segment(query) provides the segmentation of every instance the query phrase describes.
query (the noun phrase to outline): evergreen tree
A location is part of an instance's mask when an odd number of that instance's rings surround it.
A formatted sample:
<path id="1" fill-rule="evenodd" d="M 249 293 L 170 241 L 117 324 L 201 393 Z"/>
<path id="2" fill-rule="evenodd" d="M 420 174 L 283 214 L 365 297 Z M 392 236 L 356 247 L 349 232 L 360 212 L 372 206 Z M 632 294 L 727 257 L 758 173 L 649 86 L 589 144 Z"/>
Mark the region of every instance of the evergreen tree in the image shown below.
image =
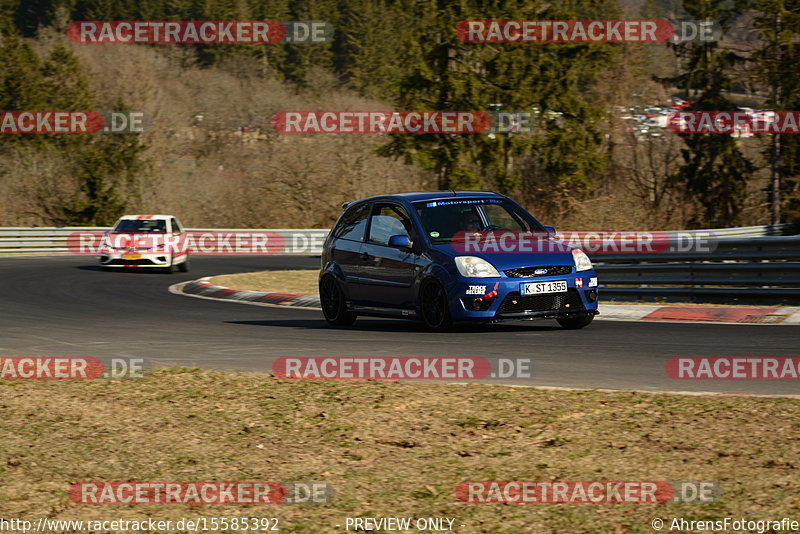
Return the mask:
<path id="1" fill-rule="evenodd" d="M 83 74 L 81 65 L 77 57 L 64 46 L 60 45 L 53 49 L 43 67 L 44 90 L 48 93 L 48 104 L 52 109 L 65 110 L 82 110 L 93 109 L 94 104 L 88 80 Z"/>
<path id="2" fill-rule="evenodd" d="M 377 99 L 392 101 L 396 98 L 403 73 L 401 69 L 402 50 L 398 43 L 406 42 L 414 33 L 416 17 L 412 11 L 403 8 L 400 3 L 383 0 L 339 0 L 340 20 L 336 30 L 333 48 L 336 71 L 349 86 L 365 96 Z"/>
<path id="3" fill-rule="evenodd" d="M 28 37 L 35 37 L 40 27 L 48 26 L 54 22 L 59 11 L 64 10 L 71 12 L 74 7 L 75 0 L 18 0 L 14 15 L 16 26 L 23 36 Z"/>
<path id="4" fill-rule="evenodd" d="M 279 43 L 273 44 L 272 43 L 247 45 L 246 52 L 258 59 L 261 66 L 261 75 L 273 74 L 283 77 L 287 69 L 287 47 Z M 250 0 L 250 12 L 255 20 L 266 20 L 289 21 L 292 17 L 289 10 L 289 0 L 277 0 L 266 2 L 259 0 Z"/>
<path id="5" fill-rule="evenodd" d="M 35 135 L 3 135 L 0 139 L 11 150 L 22 145 L 35 148 L 43 157 L 52 157 L 67 164 L 62 170 L 65 176 L 77 177 L 80 190 L 74 197 L 62 199 L 60 213 L 54 214 L 57 224 L 110 224 L 124 210 L 125 200 L 119 195 L 142 168 L 141 156 L 144 150 L 137 134 L 90 134 L 80 135 L 39 134 Z M 62 111 L 90 111 L 95 109 L 94 98 L 78 58 L 64 46 L 56 46 L 43 63 L 35 53 L 19 36 L 12 34 L 4 37 L 0 43 L 0 52 L 6 60 L 0 64 L 0 110 Z M 119 100 L 117 110 L 125 110 L 124 104 Z"/>
<path id="6" fill-rule="evenodd" d="M 433 135 L 397 136 L 380 152 L 386 155 L 402 156 L 435 171 L 441 188 L 474 188 L 489 184 L 506 193 L 514 192 L 524 181 L 542 180 L 560 183 L 577 190 L 586 190 L 591 187 L 595 173 L 603 168 L 603 159 L 599 152 L 600 137 L 595 126 L 601 114 L 581 99 L 581 83 L 611 59 L 613 49 L 607 44 L 552 44 L 508 43 L 495 45 L 460 42 L 454 31 L 458 22 L 473 19 L 573 19 L 590 14 L 594 3 L 579 10 L 568 4 L 550 7 L 543 13 L 539 7 L 522 0 L 502 0 L 487 6 L 482 2 L 436 0 L 432 2 L 411 0 L 419 14 L 417 26 L 407 44 L 404 65 L 407 71 L 401 83 L 398 104 L 405 109 L 466 110 L 488 111 L 492 105 L 499 104 L 504 112 L 540 113 L 533 135 Z M 515 164 L 524 156 L 535 159 L 537 176 L 523 175 L 523 166 Z"/>
<path id="7" fill-rule="evenodd" d="M 0 64 L 0 110 L 7 111 L 18 111 L 44 109 L 47 107 L 47 92 L 42 72 L 42 66 L 38 57 L 31 47 L 13 30 L 4 35 L 0 35 L 0 56 L 3 60 Z M 10 148 L 22 144 L 36 145 L 40 146 L 46 141 L 39 136 L 0 135 L 0 147 Z"/>
<path id="8" fill-rule="evenodd" d="M 752 58 L 759 84 L 769 90 L 768 106 L 775 110 L 800 110 L 800 0 L 758 0 L 753 7 L 758 14 L 754 21 L 754 26 L 763 45 Z M 769 162 L 771 175 L 769 194 L 772 224 L 778 223 L 782 220 L 800 221 L 800 136 L 787 134 L 772 134 L 764 151 L 765 159 Z M 787 213 L 782 217 L 784 205 Z"/>
<path id="9" fill-rule="evenodd" d="M 0 42 L 0 56 L 4 57 L 0 65 L 0 110 L 21 110 L 40 109 L 46 102 L 46 93 L 40 60 L 31 47 L 16 33 L 10 33 L 3 36 Z"/>
<path id="10" fill-rule="evenodd" d="M 137 133 L 98 134 L 83 137 L 84 141 L 77 151 L 70 152 L 73 169 L 81 184 L 79 193 L 65 203 L 63 211 L 65 225 L 110 225 L 122 214 L 129 201 L 123 195 L 130 191 L 138 173 L 144 169 L 145 165 L 141 158 L 146 147 L 142 144 Z M 119 99 L 115 106 L 115 111 L 127 112 L 129 108 Z"/>
<path id="11" fill-rule="evenodd" d="M 334 71 L 334 60 L 332 50 L 332 40 L 322 43 L 302 43 L 286 45 L 286 59 L 283 69 L 283 73 L 287 79 L 301 86 L 313 86 L 314 81 L 307 78 L 312 66 L 330 72 Z M 339 12 L 336 0 L 289 0 L 289 8 L 293 20 L 304 21 L 325 21 L 337 29 L 339 22 Z"/>
<path id="12" fill-rule="evenodd" d="M 673 179 L 686 185 L 687 190 L 702 206 L 703 212 L 696 215 L 692 223 L 698 226 L 733 226 L 739 221 L 740 211 L 746 192 L 746 183 L 754 171 L 754 165 L 743 156 L 734 138 L 727 134 L 691 134 L 684 136 L 687 148 L 681 151 L 685 162 Z M 681 74 L 664 81 L 670 85 L 675 84 L 697 101 L 692 107 L 692 111 L 732 111 L 738 108 L 726 97 L 732 85 L 732 73 L 735 66 L 742 63 L 744 59 L 732 50 L 720 47 L 718 40 L 674 44 L 677 55 L 683 62 Z M 726 0 L 703 0 L 697 3 L 684 6 L 691 19 L 698 20 L 715 20 L 726 30 L 741 12 L 741 2 L 730 3 Z"/>

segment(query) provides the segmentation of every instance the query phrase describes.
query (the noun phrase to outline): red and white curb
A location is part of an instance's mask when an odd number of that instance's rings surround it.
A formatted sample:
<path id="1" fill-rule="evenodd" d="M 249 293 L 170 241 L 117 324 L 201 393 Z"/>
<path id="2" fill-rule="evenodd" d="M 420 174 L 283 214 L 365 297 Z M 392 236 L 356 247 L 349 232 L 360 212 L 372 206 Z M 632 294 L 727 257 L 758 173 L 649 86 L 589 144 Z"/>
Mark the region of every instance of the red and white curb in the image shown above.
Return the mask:
<path id="1" fill-rule="evenodd" d="M 700 306 L 690 305 L 678 306 L 656 305 L 633 305 L 606 303 L 601 303 L 599 319 L 628 321 L 671 322 L 741 324 L 765 324 L 800 325 L 800 307 L 768 307 L 760 306 L 756 307 L 740 306 Z"/>
<path id="2" fill-rule="evenodd" d="M 741 324 L 763 324 L 800 325 L 800 307 L 758 307 L 736 306 L 696 306 L 692 305 L 678 306 L 601 303 L 599 308 L 600 314 L 595 318 L 599 320 L 704 323 Z M 320 310 L 319 295 L 305 295 L 285 293 L 260 292 L 234 289 L 213 284 L 209 281 L 210 277 L 173 285 L 168 289 L 173 293 L 195 297 L 259 305 L 279 306 Z"/>
<path id="3" fill-rule="evenodd" d="M 319 297 L 315 295 L 304 295 L 285 293 L 269 293 L 234 289 L 212 284 L 208 279 L 212 277 L 205 277 L 197 280 L 176 284 L 169 287 L 169 292 L 194 297 L 259 305 L 293 307 L 311 309 L 321 309 Z"/>

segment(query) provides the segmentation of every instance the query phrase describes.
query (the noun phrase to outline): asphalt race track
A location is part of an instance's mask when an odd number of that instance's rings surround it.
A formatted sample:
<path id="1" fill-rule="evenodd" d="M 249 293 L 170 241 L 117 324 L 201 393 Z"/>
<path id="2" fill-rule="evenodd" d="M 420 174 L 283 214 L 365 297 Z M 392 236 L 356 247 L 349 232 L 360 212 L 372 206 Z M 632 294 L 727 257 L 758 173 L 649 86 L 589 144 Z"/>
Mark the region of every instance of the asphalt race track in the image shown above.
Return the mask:
<path id="1" fill-rule="evenodd" d="M 0 356 L 55 356 L 138 357 L 151 359 L 155 364 L 269 372 L 273 359 L 282 356 L 438 356 L 529 357 L 535 360 L 535 377 L 525 384 L 566 387 L 774 394 L 800 394 L 800 386 L 797 380 L 672 380 L 664 373 L 667 359 L 678 356 L 798 356 L 800 326 L 694 324 L 596 321 L 584 331 L 564 331 L 553 321 L 521 322 L 465 328 L 447 334 L 428 333 L 421 324 L 397 320 L 359 319 L 351 329 L 330 329 L 318 311 L 249 305 L 193 298 L 168 293 L 169 285 L 203 276 L 270 269 L 317 268 L 318 257 L 278 256 L 194 256 L 191 272 L 168 275 L 150 272 L 102 272 L 91 256 L 26 257 L 0 258 Z"/>

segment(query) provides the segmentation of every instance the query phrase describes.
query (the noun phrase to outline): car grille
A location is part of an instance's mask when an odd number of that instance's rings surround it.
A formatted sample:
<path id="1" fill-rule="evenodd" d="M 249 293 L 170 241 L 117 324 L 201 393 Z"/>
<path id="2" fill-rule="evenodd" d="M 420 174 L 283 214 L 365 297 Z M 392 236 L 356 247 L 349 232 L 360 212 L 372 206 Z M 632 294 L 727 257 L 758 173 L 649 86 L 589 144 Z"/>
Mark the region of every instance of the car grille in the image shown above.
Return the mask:
<path id="1" fill-rule="evenodd" d="M 114 259 L 109 262 L 105 265 L 155 265 L 155 263 L 149 259 Z"/>
<path id="2" fill-rule="evenodd" d="M 507 270 L 504 271 L 504 274 L 509 277 L 519 278 L 526 277 L 551 276 L 570 274 L 572 271 L 572 266 L 535 266 L 531 267 L 525 267 Z M 546 269 L 547 273 L 535 274 L 535 271 L 540 269 Z"/>
<path id="3" fill-rule="evenodd" d="M 501 304 L 498 310 L 497 314 L 512 314 L 530 312 L 559 311 L 580 311 L 585 309 L 576 289 L 570 289 L 565 293 L 560 293 L 537 295 L 521 295 L 518 293 L 510 293 Z"/>

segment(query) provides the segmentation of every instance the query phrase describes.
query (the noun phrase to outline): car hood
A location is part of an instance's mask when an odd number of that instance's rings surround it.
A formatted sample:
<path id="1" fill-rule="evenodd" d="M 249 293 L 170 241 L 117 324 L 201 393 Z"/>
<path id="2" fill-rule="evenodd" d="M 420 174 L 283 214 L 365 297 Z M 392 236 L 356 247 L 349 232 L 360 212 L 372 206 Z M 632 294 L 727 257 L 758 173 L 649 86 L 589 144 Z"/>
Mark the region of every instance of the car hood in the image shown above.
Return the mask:
<path id="1" fill-rule="evenodd" d="M 119 248 L 151 248 L 157 245 L 163 244 L 165 239 L 165 234 L 133 233 L 126 233 L 106 232 L 104 236 L 104 240 L 110 243 L 111 246 Z"/>
<path id="2" fill-rule="evenodd" d="M 499 271 L 523 267 L 561 265 L 574 266 L 574 261 L 572 253 L 573 248 L 553 239 L 549 239 L 537 251 L 527 251 L 523 246 L 521 251 L 514 249 L 508 252 L 498 251 L 492 251 L 493 247 L 483 247 L 479 250 L 468 249 L 462 245 L 450 243 L 432 245 L 432 248 L 453 258 L 457 256 L 473 256 L 481 258 L 489 262 Z"/>

